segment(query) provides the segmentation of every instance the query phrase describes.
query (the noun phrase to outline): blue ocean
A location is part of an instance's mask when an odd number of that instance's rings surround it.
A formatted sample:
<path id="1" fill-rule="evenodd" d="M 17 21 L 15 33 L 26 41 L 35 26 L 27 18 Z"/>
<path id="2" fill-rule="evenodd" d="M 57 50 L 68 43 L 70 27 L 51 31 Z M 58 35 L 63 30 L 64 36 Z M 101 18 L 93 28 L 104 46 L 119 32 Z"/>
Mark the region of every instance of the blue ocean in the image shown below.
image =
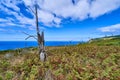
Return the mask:
<path id="1" fill-rule="evenodd" d="M 35 41 L 0 41 L 0 50 L 11 50 L 19 48 L 23 48 L 32 47 L 36 47 L 37 46 L 37 42 Z M 45 44 L 45 46 L 64 46 L 71 45 L 75 45 L 81 43 L 78 41 L 46 41 Z"/>

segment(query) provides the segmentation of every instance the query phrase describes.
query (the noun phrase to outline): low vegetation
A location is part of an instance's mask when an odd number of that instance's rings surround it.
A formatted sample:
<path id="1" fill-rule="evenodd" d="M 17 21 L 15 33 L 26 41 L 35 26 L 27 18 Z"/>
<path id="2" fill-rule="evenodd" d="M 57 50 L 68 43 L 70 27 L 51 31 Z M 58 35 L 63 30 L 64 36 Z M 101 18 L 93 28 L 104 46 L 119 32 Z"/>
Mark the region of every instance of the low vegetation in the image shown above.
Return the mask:
<path id="1" fill-rule="evenodd" d="M 83 44 L 74 46 L 56 47 L 47 47 L 46 50 L 47 55 L 47 59 L 43 64 L 39 59 L 39 54 L 37 54 L 37 49 L 35 48 L 22 49 L 7 51 L 1 51 L 0 54 L 0 80 L 120 80 L 120 48 L 119 46 L 111 45 L 113 46 L 103 45 L 97 45 L 89 43 L 90 44 Z"/>
<path id="2" fill-rule="evenodd" d="M 116 46 L 120 46 L 120 35 L 115 35 L 117 36 L 110 36 L 99 38 L 97 38 L 89 40 L 88 44 L 89 43 L 90 44 L 94 44 L 99 46 L 103 45 L 101 46 L 114 46 L 112 45 Z"/>

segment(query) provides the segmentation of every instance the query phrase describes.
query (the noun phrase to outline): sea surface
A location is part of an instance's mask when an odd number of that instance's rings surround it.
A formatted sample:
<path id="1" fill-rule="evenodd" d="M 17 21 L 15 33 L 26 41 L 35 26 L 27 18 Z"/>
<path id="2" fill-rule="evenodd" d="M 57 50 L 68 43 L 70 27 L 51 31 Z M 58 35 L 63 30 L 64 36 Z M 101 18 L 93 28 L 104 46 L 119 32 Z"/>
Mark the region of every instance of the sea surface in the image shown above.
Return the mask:
<path id="1" fill-rule="evenodd" d="M 22 48 L 33 47 L 37 47 L 37 42 L 35 41 L 0 41 L 0 50 L 13 50 L 18 48 Z M 81 43 L 80 41 L 46 41 L 45 44 L 45 46 L 62 46 L 75 45 Z"/>

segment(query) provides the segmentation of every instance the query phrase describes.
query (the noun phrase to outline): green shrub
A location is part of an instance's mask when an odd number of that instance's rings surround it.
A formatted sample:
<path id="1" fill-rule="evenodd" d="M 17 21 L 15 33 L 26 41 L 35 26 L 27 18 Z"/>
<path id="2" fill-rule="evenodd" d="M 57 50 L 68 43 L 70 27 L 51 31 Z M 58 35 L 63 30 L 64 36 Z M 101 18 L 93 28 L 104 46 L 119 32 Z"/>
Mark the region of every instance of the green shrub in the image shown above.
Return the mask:
<path id="1" fill-rule="evenodd" d="M 0 74 L 0 80 L 3 80 L 3 78 Z"/>
<path id="2" fill-rule="evenodd" d="M 9 80 L 13 78 L 13 72 L 11 71 L 7 71 L 5 75 L 6 80 Z"/>

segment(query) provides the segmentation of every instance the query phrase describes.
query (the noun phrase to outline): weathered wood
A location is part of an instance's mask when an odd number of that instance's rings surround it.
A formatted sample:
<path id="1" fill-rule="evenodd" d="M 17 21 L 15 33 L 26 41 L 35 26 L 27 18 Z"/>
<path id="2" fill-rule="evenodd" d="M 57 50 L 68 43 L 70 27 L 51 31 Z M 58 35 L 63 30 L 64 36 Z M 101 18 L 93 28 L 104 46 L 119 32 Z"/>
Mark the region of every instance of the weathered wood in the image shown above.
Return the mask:
<path id="1" fill-rule="evenodd" d="M 37 39 L 36 36 L 31 35 L 27 34 L 28 33 L 23 32 L 24 34 L 29 35 L 25 40 L 26 40 L 31 37 L 35 38 L 37 40 L 38 46 L 38 52 L 40 55 L 41 60 L 44 61 L 46 61 L 42 59 L 45 58 L 46 59 L 45 49 L 44 44 L 45 40 L 44 42 L 44 34 L 43 30 L 40 34 L 39 24 L 38 15 L 38 10 L 37 12 L 38 8 L 38 5 L 36 3 L 35 7 L 35 11 L 34 11 L 30 8 L 34 14 L 35 16 L 36 29 Z"/>
<path id="2" fill-rule="evenodd" d="M 44 45 L 43 46 L 44 42 L 44 38 L 43 40 L 44 36 L 43 31 L 41 36 L 39 29 L 40 31 L 39 26 L 38 16 L 37 5 L 35 6 L 35 10 L 36 22 L 36 26 L 37 38 L 38 45 L 39 51 L 40 53 L 43 49 Z"/>
<path id="3" fill-rule="evenodd" d="M 45 50 L 44 45 L 44 32 L 42 31 L 41 35 L 39 29 L 40 31 L 39 26 L 38 16 L 37 5 L 35 6 L 35 10 L 36 22 L 36 26 L 37 36 L 38 48 L 40 56 L 40 60 L 44 62 L 46 58 Z"/>

